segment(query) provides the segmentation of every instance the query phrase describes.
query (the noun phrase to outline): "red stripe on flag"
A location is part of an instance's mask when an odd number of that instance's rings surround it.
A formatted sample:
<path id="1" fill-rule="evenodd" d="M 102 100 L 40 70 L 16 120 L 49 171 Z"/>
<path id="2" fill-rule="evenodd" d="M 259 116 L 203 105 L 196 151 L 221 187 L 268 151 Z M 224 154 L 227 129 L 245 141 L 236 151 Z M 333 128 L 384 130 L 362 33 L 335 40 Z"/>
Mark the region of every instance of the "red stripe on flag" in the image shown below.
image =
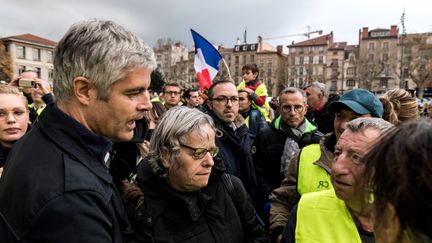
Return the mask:
<path id="1" fill-rule="evenodd" d="M 201 88 L 201 90 L 204 90 L 210 87 L 212 83 L 209 71 L 207 70 L 209 69 L 202 69 L 201 72 L 197 72 L 197 78 Z"/>

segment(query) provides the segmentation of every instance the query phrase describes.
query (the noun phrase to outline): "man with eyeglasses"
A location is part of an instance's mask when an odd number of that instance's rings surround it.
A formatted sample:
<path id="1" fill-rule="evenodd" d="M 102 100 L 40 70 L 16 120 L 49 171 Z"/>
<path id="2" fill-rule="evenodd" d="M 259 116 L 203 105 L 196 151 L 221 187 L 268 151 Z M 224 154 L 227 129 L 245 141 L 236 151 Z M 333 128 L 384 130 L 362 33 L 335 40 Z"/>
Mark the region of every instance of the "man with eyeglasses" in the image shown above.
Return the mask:
<path id="1" fill-rule="evenodd" d="M 163 91 L 162 98 L 164 106 L 168 109 L 175 106 L 179 105 L 182 92 L 182 88 L 181 88 L 180 84 L 179 84 L 175 82 L 169 82 L 165 84 L 162 91 Z"/>
<path id="2" fill-rule="evenodd" d="M 333 155 L 335 146 L 342 133 L 346 128 L 348 122 L 360 117 L 376 117 L 381 118 L 383 113 L 383 108 L 382 104 L 376 96 L 367 90 L 363 89 L 353 89 L 345 94 L 337 101 L 331 102 L 328 106 L 328 111 L 335 114 L 334 125 L 334 133 L 327 134 L 318 144 L 313 144 L 305 147 L 297 153 L 291 161 L 284 179 L 280 187 L 276 189 L 272 192 L 272 200 L 270 214 L 270 222 L 269 229 L 273 242 L 280 242 L 282 232 L 286 224 L 291 211 L 294 206 L 300 199 L 301 195 L 311 192 L 331 189 L 332 185 L 330 178 L 330 169 L 334 157 Z"/>
<path id="3" fill-rule="evenodd" d="M 230 81 L 220 81 L 212 84 L 208 93 L 208 100 L 205 106 L 203 106 L 203 111 L 211 116 L 217 128 L 216 137 L 216 143 L 220 151 L 214 160 L 221 160 L 226 168 L 227 173 L 234 175 L 240 178 L 251 197 L 254 198 L 255 194 L 255 189 L 257 185 L 253 163 L 251 150 L 252 142 L 248 129 L 244 123 L 244 119 L 239 114 L 239 95 L 237 90 L 235 84 Z"/>
<path id="4" fill-rule="evenodd" d="M 282 160 L 289 160 L 298 149 L 310 144 L 319 142 L 323 134 L 318 131 L 316 125 L 304 117 L 307 111 L 307 101 L 305 92 L 297 88 L 290 87 L 283 90 L 279 96 L 279 114 L 281 115 L 272 121 L 271 125 L 260 130 L 255 141 L 255 145 L 256 151 L 253 158 L 255 164 L 259 188 L 259 196 L 258 208 L 260 209 L 264 219 L 268 219 L 268 213 L 271 200 L 271 194 L 272 190 L 279 187 L 284 177 L 286 168 Z"/>

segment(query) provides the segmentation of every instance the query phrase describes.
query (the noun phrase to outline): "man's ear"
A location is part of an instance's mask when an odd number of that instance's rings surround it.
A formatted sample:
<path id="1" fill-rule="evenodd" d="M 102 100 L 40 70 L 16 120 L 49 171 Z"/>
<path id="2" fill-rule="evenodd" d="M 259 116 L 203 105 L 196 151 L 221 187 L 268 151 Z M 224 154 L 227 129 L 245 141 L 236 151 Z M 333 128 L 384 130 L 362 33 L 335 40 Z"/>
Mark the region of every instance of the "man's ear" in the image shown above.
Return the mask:
<path id="1" fill-rule="evenodd" d="M 95 90 L 94 91 L 94 87 L 91 82 L 91 81 L 84 77 L 80 76 L 79 77 L 75 77 L 72 83 L 73 90 L 73 94 L 78 101 L 82 104 L 84 105 L 88 105 L 92 99 L 93 101 L 97 96 L 97 94 Z"/>
<path id="2" fill-rule="evenodd" d="M 206 101 L 208 106 L 210 110 L 213 110 L 212 104 L 210 100 L 208 100 Z"/>

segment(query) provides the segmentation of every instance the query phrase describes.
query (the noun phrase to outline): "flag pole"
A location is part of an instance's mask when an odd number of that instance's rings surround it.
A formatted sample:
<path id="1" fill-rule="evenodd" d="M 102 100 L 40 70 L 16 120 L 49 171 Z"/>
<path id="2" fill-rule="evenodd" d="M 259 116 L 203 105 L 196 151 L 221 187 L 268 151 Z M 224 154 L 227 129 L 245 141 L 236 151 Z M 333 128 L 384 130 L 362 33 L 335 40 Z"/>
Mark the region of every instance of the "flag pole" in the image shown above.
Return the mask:
<path id="1" fill-rule="evenodd" d="M 222 58 L 223 62 L 225 65 L 226 69 L 227 69 L 230 81 L 234 81 L 231 76 L 229 67 L 228 66 L 224 58 Z"/>

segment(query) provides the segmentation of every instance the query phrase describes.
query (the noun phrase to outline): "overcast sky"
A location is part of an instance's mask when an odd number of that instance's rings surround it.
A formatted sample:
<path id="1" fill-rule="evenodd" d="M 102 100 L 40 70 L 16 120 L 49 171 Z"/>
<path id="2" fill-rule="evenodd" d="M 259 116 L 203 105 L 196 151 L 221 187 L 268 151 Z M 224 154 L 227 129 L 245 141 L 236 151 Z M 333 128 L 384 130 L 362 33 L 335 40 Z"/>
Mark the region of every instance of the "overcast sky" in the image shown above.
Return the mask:
<path id="1" fill-rule="evenodd" d="M 310 30 L 323 30 L 325 35 L 333 30 L 335 41 L 348 41 L 348 44 L 358 44 L 358 32 L 361 27 L 378 28 L 390 28 L 390 25 L 397 25 L 401 29 L 400 18 L 405 8 L 405 24 L 407 33 L 415 33 L 432 31 L 432 0 L 301 0 L 297 1 L 287 0 L 263 0 L 259 1 L 251 0 L 154 0 L 69 0 L 0 0 L 0 36 L 4 37 L 26 33 L 32 33 L 58 42 L 70 25 L 77 21 L 94 18 L 112 20 L 124 26 L 135 33 L 150 45 L 154 45 L 157 39 L 170 37 L 185 43 L 188 47 L 192 47 L 192 39 L 189 29 L 192 28 L 212 42 L 224 45 L 226 47 L 233 47 L 238 36 L 242 38 L 246 26 L 248 43 L 256 43 L 257 36 L 270 37 L 299 34 L 307 32 L 310 25 Z M 283 39 L 267 40 L 274 45 L 280 44 L 287 45 L 294 41 L 304 41 L 306 37 L 297 36 Z"/>

